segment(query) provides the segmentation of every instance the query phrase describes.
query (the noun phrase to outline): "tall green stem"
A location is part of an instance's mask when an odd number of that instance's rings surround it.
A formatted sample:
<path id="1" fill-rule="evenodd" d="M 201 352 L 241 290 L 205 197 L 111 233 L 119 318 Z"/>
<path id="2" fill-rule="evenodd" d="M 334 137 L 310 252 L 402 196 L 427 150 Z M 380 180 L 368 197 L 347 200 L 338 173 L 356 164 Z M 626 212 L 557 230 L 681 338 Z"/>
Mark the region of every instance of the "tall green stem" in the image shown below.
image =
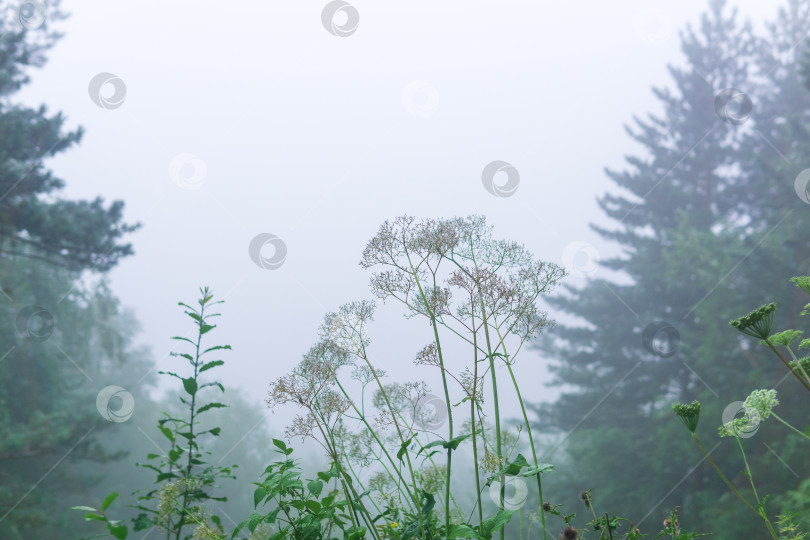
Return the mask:
<path id="1" fill-rule="evenodd" d="M 750 484 L 757 503 L 758 513 L 765 523 L 769 531 L 775 540 L 779 539 L 767 516 L 761 502 L 757 492 L 750 467 L 740 439 L 740 438 L 736 436 L 734 437 L 737 442 L 741 452 L 744 462 L 746 475 L 749 479 Z"/>

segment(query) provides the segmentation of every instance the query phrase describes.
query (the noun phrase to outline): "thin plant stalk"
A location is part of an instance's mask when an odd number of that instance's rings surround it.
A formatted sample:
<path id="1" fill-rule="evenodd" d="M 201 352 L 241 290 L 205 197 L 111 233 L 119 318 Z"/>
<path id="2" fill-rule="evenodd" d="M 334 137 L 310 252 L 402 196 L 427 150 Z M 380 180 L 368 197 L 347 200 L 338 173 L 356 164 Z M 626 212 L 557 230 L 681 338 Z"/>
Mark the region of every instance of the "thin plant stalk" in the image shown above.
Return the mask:
<path id="1" fill-rule="evenodd" d="M 695 433 L 692 433 L 693 438 L 706 459 L 712 466 L 724 482 L 739 499 L 754 513 L 759 516 L 759 512 L 749 503 L 729 481 L 710 456 Z"/>
<path id="2" fill-rule="evenodd" d="M 778 540 L 778 536 L 772 526 L 766 514 L 759 497 L 755 485 L 750 467 L 748 463 L 746 455 L 739 437 L 735 436 L 735 440 L 736 440 L 741 452 L 745 466 L 745 472 L 749 480 L 759 511 L 758 513 L 765 523 L 769 531 L 775 540 Z"/>
<path id="3" fill-rule="evenodd" d="M 499 337 L 501 337 L 501 343 L 505 356 L 505 363 L 517 395 L 525 424 L 535 467 L 539 466 L 538 460 L 531 427 L 520 390 L 510 363 L 508 354 L 502 337 L 498 331 Z M 543 536 L 544 540 L 547 538 L 545 519 L 545 512 L 543 508 L 543 495 L 542 488 L 541 473 L 538 472 L 536 476 L 540 502 L 541 524 L 543 531 Z"/>
<path id="4" fill-rule="evenodd" d="M 779 358 L 787 368 L 800 382 L 804 386 L 806 390 L 810 391 L 810 383 L 798 374 L 796 371 L 784 357 L 775 347 L 769 339 L 764 339 L 765 342 L 769 347 Z"/>
<path id="5" fill-rule="evenodd" d="M 449 433 L 448 440 L 452 440 L 453 436 L 453 421 L 452 410 L 440 341 L 435 313 L 431 309 L 420 280 L 411 260 L 410 255 L 406 253 L 411 270 L 418 288 L 421 298 L 428 313 L 433 331 L 441 373 L 442 382 L 447 410 L 448 426 Z M 449 532 L 450 524 L 449 504 L 450 496 L 450 486 L 452 459 L 452 449 L 447 447 L 447 459 L 445 487 L 445 527 Z"/>

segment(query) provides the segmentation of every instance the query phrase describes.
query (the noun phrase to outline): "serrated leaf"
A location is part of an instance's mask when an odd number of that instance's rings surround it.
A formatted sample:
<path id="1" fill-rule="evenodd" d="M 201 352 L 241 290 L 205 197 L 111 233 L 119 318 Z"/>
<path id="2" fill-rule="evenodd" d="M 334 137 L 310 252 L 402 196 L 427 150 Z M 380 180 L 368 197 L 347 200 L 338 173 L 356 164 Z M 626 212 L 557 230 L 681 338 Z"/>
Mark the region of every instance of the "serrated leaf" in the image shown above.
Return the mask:
<path id="1" fill-rule="evenodd" d="M 221 365 L 225 365 L 223 360 L 213 360 L 215 361 L 208 362 L 203 365 L 200 369 L 199 372 L 201 373 L 210 369 Z"/>
<path id="2" fill-rule="evenodd" d="M 254 492 L 254 508 L 258 508 L 258 504 L 262 502 L 269 492 L 269 490 L 263 486 L 259 486 Z"/>
<path id="3" fill-rule="evenodd" d="M 206 349 L 202 352 L 200 356 L 201 356 L 209 352 L 217 350 L 232 350 L 231 346 L 229 345 L 216 345 L 218 346 L 213 346 Z"/>
<path id="4" fill-rule="evenodd" d="M 201 413 L 214 408 L 227 408 L 228 406 L 222 403 L 217 402 L 213 402 L 205 405 L 204 405 L 198 409 L 197 414 L 201 414 Z"/>

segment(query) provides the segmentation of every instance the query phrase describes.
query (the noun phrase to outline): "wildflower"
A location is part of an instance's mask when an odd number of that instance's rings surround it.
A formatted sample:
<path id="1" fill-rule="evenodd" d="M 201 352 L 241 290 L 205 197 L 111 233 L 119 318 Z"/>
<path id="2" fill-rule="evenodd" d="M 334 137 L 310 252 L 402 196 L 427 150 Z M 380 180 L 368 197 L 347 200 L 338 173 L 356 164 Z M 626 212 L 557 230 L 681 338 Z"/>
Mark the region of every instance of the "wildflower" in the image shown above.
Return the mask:
<path id="1" fill-rule="evenodd" d="M 174 511 L 174 506 L 180 493 L 177 483 L 166 483 L 161 489 L 158 496 L 157 515 L 157 521 L 161 524 L 168 524 Z"/>
<path id="2" fill-rule="evenodd" d="M 786 331 L 779 332 L 770 336 L 769 340 L 773 345 L 778 346 L 788 346 L 794 341 L 800 337 L 803 333 L 802 331 L 792 330 L 784 330 Z M 766 345 L 764 339 L 761 344 Z"/>
<path id="3" fill-rule="evenodd" d="M 791 278 L 791 280 L 795 285 L 803 290 L 810 295 L 810 276 L 799 276 Z"/>
<path id="4" fill-rule="evenodd" d="M 200 522 L 200 524 L 196 527 L 192 536 L 193 540 L 222 540 L 223 537 L 207 522 L 207 517 L 203 516 L 205 520 Z"/>
<path id="5" fill-rule="evenodd" d="M 422 489 L 428 493 L 435 493 L 444 486 L 446 473 L 446 466 L 442 465 L 437 466 L 430 466 L 422 471 Z"/>
<path id="6" fill-rule="evenodd" d="M 790 361 L 790 366 L 794 369 L 802 369 L 806 372 L 810 372 L 810 356 L 806 356 L 794 361 Z M 804 341 L 810 341 L 809 339 Z"/>
<path id="7" fill-rule="evenodd" d="M 673 406 L 673 410 L 678 417 L 679 417 L 690 432 L 694 433 L 697 427 L 700 415 L 701 403 L 695 400 L 690 404 L 677 403 Z"/>
<path id="8" fill-rule="evenodd" d="M 561 536 L 561 540 L 578 540 L 579 536 L 577 531 L 571 527 L 567 527 L 563 529 Z"/>
<path id="9" fill-rule="evenodd" d="M 730 325 L 734 328 L 747 335 L 767 341 L 771 331 L 776 303 L 772 303 L 764 305 L 748 314 L 736 320 L 730 321 Z"/>
<path id="10" fill-rule="evenodd" d="M 744 402 L 744 406 L 746 413 L 750 413 L 754 411 L 763 419 L 767 419 L 771 414 L 772 408 L 779 404 L 779 402 L 776 397 L 776 390 L 772 389 L 766 390 L 755 390 L 748 396 Z"/>
<path id="11" fill-rule="evenodd" d="M 551 506 L 550 502 L 544 502 L 542 506 L 544 511 L 549 511 L 551 510 Z"/>
<path id="12" fill-rule="evenodd" d="M 761 419 L 756 411 L 747 412 L 743 417 L 734 419 L 721 426 L 718 430 L 720 437 L 725 437 L 745 435 L 750 436 L 755 432 Z"/>

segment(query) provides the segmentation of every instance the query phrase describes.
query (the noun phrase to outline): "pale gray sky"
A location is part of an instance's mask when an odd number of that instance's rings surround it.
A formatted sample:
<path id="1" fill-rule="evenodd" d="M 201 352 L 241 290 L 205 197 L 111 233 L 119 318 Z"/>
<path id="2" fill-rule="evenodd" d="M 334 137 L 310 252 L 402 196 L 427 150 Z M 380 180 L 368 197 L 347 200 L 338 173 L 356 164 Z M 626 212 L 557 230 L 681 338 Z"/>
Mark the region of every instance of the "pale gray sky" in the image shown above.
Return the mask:
<path id="1" fill-rule="evenodd" d="M 63 8 L 73 15 L 60 26 L 66 34 L 22 96 L 28 104 L 45 103 L 87 129 L 82 145 L 47 163 L 67 183 L 66 196 L 125 200 L 127 220 L 143 222 L 145 228 L 130 237 L 136 252 L 110 274 L 115 292 L 143 323 L 142 340 L 152 347 L 162 369 L 168 366 L 169 337 L 188 329 L 175 302 L 195 300 L 198 286 L 206 283 L 227 301 L 217 338 L 235 347 L 222 374 L 226 384 L 240 386 L 259 404 L 271 380 L 290 369 L 313 342 L 324 313 L 347 301 L 368 298 L 368 274 L 357 265 L 364 245 L 384 219 L 407 213 L 423 218 L 485 214 L 498 236 L 521 241 L 542 259 L 563 263 L 563 250 L 573 242 L 588 242 L 605 256 L 614 252 L 587 224 L 604 220 L 594 198 L 612 188 L 602 167 L 622 167 L 623 155 L 639 150 L 622 129 L 633 115 L 659 110 L 649 87 L 669 83 L 665 64 L 682 62 L 676 32 L 707 8 L 705 1 L 594 0 L 573 2 L 351 1 L 360 17 L 356 31 L 346 38 L 329 34 L 320 20 L 326 0 L 281 2 L 133 1 L 63 1 Z M 371 330 L 380 364 L 396 378 L 434 378 L 429 368 L 413 368 L 410 360 L 429 338 L 426 326 L 402 320 L 397 305 L 383 308 Z M 248 256 L 248 244 L 259 233 L 274 233 L 287 244 L 287 259 L 277 271 L 258 268 Z M 512 197 L 499 198 L 484 190 L 481 177 L 484 166 L 499 159 L 517 168 L 521 183 Z M 91 101 L 87 85 L 101 72 L 113 73 L 127 85 L 122 106 L 107 110 Z M 541 399 L 542 362 L 534 351 L 526 351 L 516 366 L 529 399 Z M 754 22 L 771 17 L 777 8 L 757 0 L 733 1 Z M 202 181 L 172 181 L 172 160 L 183 178 L 197 171 Z"/>

